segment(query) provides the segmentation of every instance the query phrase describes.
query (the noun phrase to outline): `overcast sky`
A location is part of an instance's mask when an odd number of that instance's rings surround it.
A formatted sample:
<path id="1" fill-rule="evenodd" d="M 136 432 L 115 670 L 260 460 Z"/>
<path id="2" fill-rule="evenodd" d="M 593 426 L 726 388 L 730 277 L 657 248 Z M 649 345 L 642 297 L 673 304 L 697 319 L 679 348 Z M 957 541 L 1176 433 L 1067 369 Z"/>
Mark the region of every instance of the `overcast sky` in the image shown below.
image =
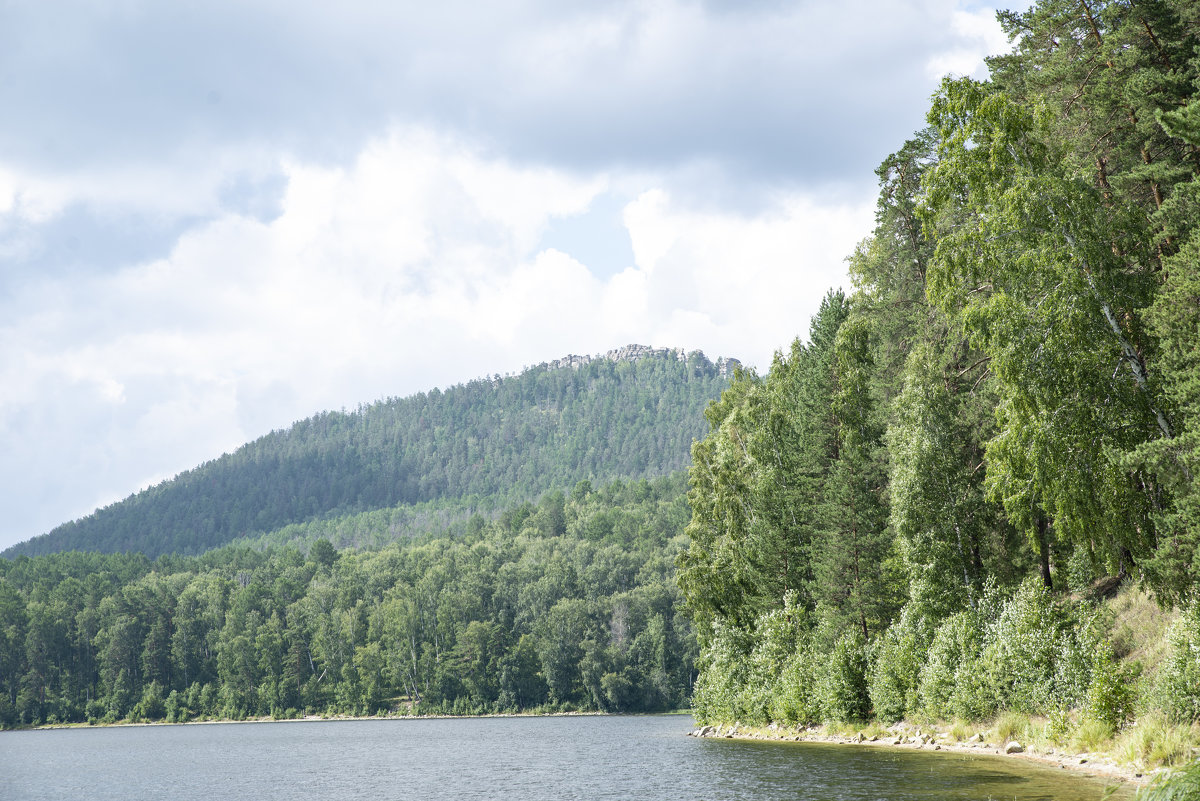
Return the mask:
<path id="1" fill-rule="evenodd" d="M 0 3 L 0 398 L 0 550 L 314 413 L 510 372 L 570 353 L 598 353 L 629 343 L 702 350 L 767 368 L 772 352 L 802 334 L 827 288 L 847 285 L 845 258 L 872 227 L 876 164 L 921 125 L 929 96 L 943 73 L 986 75 L 981 57 L 1007 48 L 990 6 L 957 0 L 731 0 L 591 3 L 556 0 L 401 2 L 6 0 Z"/>

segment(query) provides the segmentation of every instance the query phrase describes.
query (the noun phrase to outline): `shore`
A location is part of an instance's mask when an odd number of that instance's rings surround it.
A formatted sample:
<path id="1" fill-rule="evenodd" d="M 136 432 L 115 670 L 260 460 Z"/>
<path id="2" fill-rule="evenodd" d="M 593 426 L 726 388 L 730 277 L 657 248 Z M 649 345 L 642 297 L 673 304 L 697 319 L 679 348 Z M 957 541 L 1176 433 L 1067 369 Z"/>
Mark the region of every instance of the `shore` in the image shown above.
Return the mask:
<path id="1" fill-rule="evenodd" d="M 715 738 L 824 743 L 877 748 L 897 748 L 1020 759 L 1075 772 L 1088 777 L 1138 786 L 1149 784 L 1163 769 L 1147 771 L 1119 763 L 1107 755 L 1087 753 L 1073 753 L 1053 748 L 1041 748 L 1016 742 L 1004 743 L 989 742 L 978 735 L 970 741 L 958 741 L 948 732 L 934 727 L 900 723 L 877 732 L 872 728 L 848 735 L 832 732 L 826 727 L 783 727 L 773 724 L 767 727 L 754 727 L 735 724 L 728 726 L 703 726 L 689 732 L 689 736 Z"/>
<path id="2" fill-rule="evenodd" d="M 601 716 L 609 713 L 594 711 L 568 711 L 564 712 L 527 712 L 489 713 L 474 715 L 432 714 L 396 714 L 372 715 L 316 714 L 287 718 L 277 718 L 268 716 L 239 719 L 202 719 L 174 722 L 162 720 L 148 721 L 82 722 L 44 724 L 27 728 L 31 730 L 44 730 L 86 728 L 181 726 L 226 724 L 289 723 L 328 721 L 401 720 L 475 719 L 488 718 L 565 717 L 578 717 Z M 656 714 L 688 714 L 679 712 L 655 713 Z"/>

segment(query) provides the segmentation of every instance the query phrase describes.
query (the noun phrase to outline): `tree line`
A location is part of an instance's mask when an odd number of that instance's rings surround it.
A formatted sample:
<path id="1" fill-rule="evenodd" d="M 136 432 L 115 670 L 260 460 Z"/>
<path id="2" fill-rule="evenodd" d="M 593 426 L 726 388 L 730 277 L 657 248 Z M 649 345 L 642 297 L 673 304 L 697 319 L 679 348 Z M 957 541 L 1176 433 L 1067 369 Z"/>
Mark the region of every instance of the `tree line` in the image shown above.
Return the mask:
<path id="1" fill-rule="evenodd" d="M 685 475 L 614 483 L 596 488 L 588 481 L 506 509 L 492 522 L 475 516 L 460 537 L 437 532 L 372 551 L 338 550 L 321 538 L 304 552 L 291 545 L 260 550 L 231 546 L 194 556 L 70 552 L 0 561 L 0 728 L 52 723 L 297 717 L 312 714 L 470 714 L 537 710 L 660 711 L 684 706 L 694 679 L 695 638 L 672 575 L 689 513 L 684 495 Z"/>
<path id="2" fill-rule="evenodd" d="M 875 229 L 850 258 L 853 292 L 827 295 L 806 339 L 777 354 L 766 376 L 744 371 L 707 411 L 711 434 L 692 449 L 690 547 L 679 559 L 680 577 L 702 648 L 694 708 L 703 720 L 805 722 L 925 715 L 981 719 L 1003 709 L 1086 716 L 1116 728 L 1140 705 L 1188 722 L 1200 717 L 1200 628 L 1193 612 L 1185 613 L 1159 676 L 1136 682 L 1092 597 L 1135 578 L 1164 605 L 1194 608 L 1200 588 L 1200 249 L 1200 103 L 1200 7 L 1191 2 L 1042 1 L 1027 11 L 999 14 L 1014 49 L 989 60 L 992 79 L 946 78 L 932 100 L 927 126 L 882 163 Z"/>

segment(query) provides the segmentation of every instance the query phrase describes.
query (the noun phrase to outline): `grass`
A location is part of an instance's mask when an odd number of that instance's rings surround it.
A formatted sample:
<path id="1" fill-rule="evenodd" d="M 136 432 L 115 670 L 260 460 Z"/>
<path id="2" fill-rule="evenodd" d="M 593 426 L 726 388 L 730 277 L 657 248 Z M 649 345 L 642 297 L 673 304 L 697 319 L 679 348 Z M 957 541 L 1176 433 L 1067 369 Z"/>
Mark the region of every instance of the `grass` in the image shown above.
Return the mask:
<path id="1" fill-rule="evenodd" d="M 1147 767 L 1178 767 L 1191 761 L 1200 751 L 1200 728 L 1196 725 L 1189 727 L 1172 726 L 1160 713 L 1145 715 L 1134 725 L 1127 728 L 1117 737 L 1114 749 L 1118 758 L 1127 763 Z"/>
<path id="2" fill-rule="evenodd" d="M 962 720 L 955 720 L 949 730 L 949 735 L 956 742 L 962 742 L 971 738 L 977 731 L 976 727 Z"/>
<path id="3" fill-rule="evenodd" d="M 1083 752 L 1095 752 L 1105 750 L 1112 740 L 1113 736 L 1113 730 L 1109 725 L 1095 720 L 1087 719 L 1081 721 L 1069 738 L 1069 742 L 1075 750 Z"/>
<path id="4" fill-rule="evenodd" d="M 847 722 L 834 721 L 825 724 L 825 731 L 829 736 L 851 737 L 855 736 L 861 729 L 862 724 Z"/>
<path id="5" fill-rule="evenodd" d="M 1200 759 L 1183 770 L 1166 775 L 1138 793 L 1137 797 L 1138 801 L 1194 801 L 1200 797 Z"/>
<path id="6" fill-rule="evenodd" d="M 998 740 L 1002 743 L 1014 740 L 1028 739 L 1030 727 L 1030 720 L 1029 716 L 1018 712 L 1004 711 L 997 717 L 994 726 Z"/>
<path id="7" fill-rule="evenodd" d="M 1159 667 L 1169 650 L 1167 631 L 1178 616 L 1178 612 L 1161 608 L 1143 589 L 1131 584 L 1124 587 L 1108 605 L 1113 615 L 1112 625 L 1114 652 L 1126 663 L 1140 662 L 1143 667 L 1143 675 L 1148 687 L 1152 684 Z"/>
<path id="8" fill-rule="evenodd" d="M 860 731 L 867 739 L 874 737 L 881 739 L 891 733 L 884 725 L 878 721 L 873 721 Z"/>

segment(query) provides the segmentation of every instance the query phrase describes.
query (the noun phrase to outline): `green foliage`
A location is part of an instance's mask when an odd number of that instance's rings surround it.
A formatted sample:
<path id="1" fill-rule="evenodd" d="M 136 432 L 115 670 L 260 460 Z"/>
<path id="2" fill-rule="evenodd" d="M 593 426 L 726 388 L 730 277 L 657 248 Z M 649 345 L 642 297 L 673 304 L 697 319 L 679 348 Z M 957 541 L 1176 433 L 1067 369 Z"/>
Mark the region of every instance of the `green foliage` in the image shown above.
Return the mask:
<path id="1" fill-rule="evenodd" d="M 953 393 L 947 385 L 936 353 L 930 345 L 921 345 L 913 350 L 905 366 L 903 389 L 892 405 L 892 421 L 886 434 L 890 460 L 890 522 L 895 531 L 910 585 L 909 600 L 927 614 L 943 619 L 977 600 L 982 588 L 982 549 L 989 530 L 994 527 L 994 514 L 984 498 L 978 439 L 972 429 L 972 417 L 963 410 L 964 393 Z"/>
<path id="2" fill-rule="evenodd" d="M 1139 669 L 1121 665 L 1107 640 L 1109 623 L 1093 606 L 1072 597 L 1134 577 L 1164 605 L 1194 603 L 1200 581 L 1200 377 L 1200 116 L 1200 27 L 1189 3 L 1042 0 L 1027 11 L 999 14 L 1013 51 L 990 59 L 993 82 L 946 78 L 920 131 L 880 165 L 876 228 L 849 258 L 854 293 L 827 297 L 806 343 L 777 358 L 766 376 L 743 375 L 708 411 L 712 432 L 693 452 L 690 545 L 680 562 L 680 584 L 698 623 L 701 655 L 697 695 L 712 720 L 818 716 L 827 721 L 861 718 L 870 709 L 884 721 L 910 715 L 981 720 L 1002 712 L 1057 715 L 1061 740 L 1073 715 L 1092 736 L 1110 739 L 1132 710 Z M 1182 722 L 1200 718 L 1195 612 L 1174 635 L 1155 701 Z M 808 614 L 790 655 L 765 645 L 788 592 Z M 770 703 L 785 669 L 819 688 L 815 696 Z"/>
<path id="3" fill-rule="evenodd" d="M 1086 714 L 1089 718 L 1106 726 L 1110 733 L 1114 733 L 1124 724 L 1133 718 L 1135 695 L 1133 690 L 1135 678 L 1128 669 L 1124 669 L 1114 661 L 1110 642 L 1103 642 L 1096 650 L 1093 660 L 1090 683 L 1087 692 L 1085 703 Z"/>
<path id="4" fill-rule="evenodd" d="M 1050 545 L 1045 518 L 1052 520 L 1055 535 L 1100 551 L 1115 562 L 1128 552 L 1137 558 L 1151 550 L 1150 499 L 1115 455 L 1167 430 L 1157 389 L 1147 380 L 1135 311 L 1152 297 L 1152 254 L 1131 207 L 1107 201 L 1102 191 L 1071 170 L 1048 131 L 1048 115 L 984 84 L 946 80 L 929 115 L 942 140 L 937 167 L 929 174 L 926 213 L 941 234 L 929 276 L 929 297 L 964 330 L 971 343 L 986 355 L 1000 400 L 996 408 L 997 434 L 987 443 L 987 487 L 1014 524 L 1026 531 L 1045 561 Z M 969 225 L 949 224 L 961 216 L 978 221 Z"/>
<path id="5" fill-rule="evenodd" d="M 978 615 L 971 611 L 965 611 L 948 619 L 939 629 L 930 650 L 928 663 L 922 671 L 920 693 L 924 709 L 935 717 L 954 717 L 970 720 L 983 720 L 995 713 L 997 703 L 987 684 L 982 662 L 983 633 Z"/>
<path id="6" fill-rule="evenodd" d="M 1200 759 L 1181 771 L 1164 775 L 1148 786 L 1139 790 L 1137 796 L 1137 801 L 1194 801 L 1200 797 Z"/>
<path id="7" fill-rule="evenodd" d="M 837 428 L 831 409 L 836 371 L 834 350 L 837 333 L 849 310 L 841 293 L 829 293 L 813 321 L 809 346 L 794 341 L 789 355 L 777 354 L 768 378 L 760 379 L 751 373 L 739 373 L 731 385 L 706 411 L 712 433 L 693 447 L 689 499 L 693 516 L 686 529 L 691 543 L 679 561 L 680 583 L 703 639 L 716 620 L 749 629 L 760 615 L 783 607 L 785 597 L 792 593 L 801 606 L 809 606 L 814 575 L 813 552 L 818 540 L 833 536 L 829 518 L 822 513 L 823 492 L 837 451 Z"/>
<path id="8" fill-rule="evenodd" d="M 869 692 L 875 716 L 883 721 L 891 723 L 917 712 L 921 705 L 919 691 L 922 673 L 931 657 L 930 648 L 934 636 L 926 619 L 919 617 L 910 605 L 876 642 L 869 678 Z"/>
<path id="9" fill-rule="evenodd" d="M 727 386 L 726 363 L 714 364 L 697 352 L 682 361 L 678 352 L 661 352 L 632 359 L 599 358 L 577 368 L 540 365 L 506 378 L 497 377 L 362 406 L 351 412 L 325 412 L 270 434 L 179 476 L 3 552 L 5 556 L 44 554 L 71 549 L 111 552 L 139 550 L 153 557 L 165 553 L 197 554 L 247 536 L 266 536 L 276 545 L 325 537 L 338 547 L 376 546 L 467 522 L 475 511 L 499 511 L 555 488 L 570 487 L 582 479 L 649 478 L 685 468 L 692 441 L 703 434 L 702 409 Z M 546 519 L 550 532 L 562 521 Z M 296 528 L 271 537 L 271 533 L 289 526 Z"/>
<path id="10" fill-rule="evenodd" d="M 868 689 L 867 676 L 868 665 L 865 640 L 859 631 L 852 630 L 837 639 L 827 664 L 821 673 L 818 688 L 824 718 L 831 721 L 855 723 L 865 722 L 871 714 L 871 701 Z"/>
<path id="11" fill-rule="evenodd" d="M 327 540 L 317 540 L 306 557 L 293 546 L 257 551 L 233 546 L 196 557 L 164 557 L 151 564 L 143 555 L 104 555 L 76 552 L 0 561 L 0 726 L 6 728 L 47 722 L 280 718 L 316 713 L 499 712 L 542 708 L 659 711 L 686 705 L 697 646 L 671 573 L 686 515 L 682 476 L 652 481 L 614 482 L 580 493 L 549 493 L 526 515 L 524 508 L 473 528 L 471 536 L 394 544 L 376 551 L 336 551 Z M 577 522 L 603 516 L 611 522 L 600 535 L 573 534 Z"/>
<path id="12" fill-rule="evenodd" d="M 718 623 L 710 641 L 702 653 L 700 673 L 692 699 L 693 712 L 701 722 L 738 721 L 754 724 L 776 721 L 793 725 L 814 723 L 822 720 L 822 709 L 817 686 L 823 670 L 820 658 L 814 650 L 809 621 L 803 610 L 794 605 L 794 596 L 789 596 L 783 609 L 765 613 L 758 619 L 755 635 Z"/>
<path id="13" fill-rule="evenodd" d="M 990 625 L 985 638 L 981 661 L 985 684 L 994 698 L 994 706 L 1008 708 L 1031 714 L 1042 713 L 1063 705 L 1073 706 L 1083 701 L 1090 683 L 1090 656 L 1097 643 L 1079 613 L 1069 605 L 1056 603 L 1051 593 L 1031 578 L 1002 606 L 998 619 Z"/>
<path id="14" fill-rule="evenodd" d="M 1169 635 L 1170 651 L 1161 670 L 1158 689 L 1161 707 L 1174 722 L 1189 723 L 1200 721 L 1200 604 L 1195 604 L 1182 615 L 1173 626 Z"/>
<path id="15" fill-rule="evenodd" d="M 742 702 L 742 694 L 750 687 L 748 658 L 751 646 L 751 637 L 743 631 L 716 623 L 710 633 L 698 664 L 699 672 L 692 697 L 693 714 L 700 723 L 717 723 L 746 719 L 746 708 Z"/>

